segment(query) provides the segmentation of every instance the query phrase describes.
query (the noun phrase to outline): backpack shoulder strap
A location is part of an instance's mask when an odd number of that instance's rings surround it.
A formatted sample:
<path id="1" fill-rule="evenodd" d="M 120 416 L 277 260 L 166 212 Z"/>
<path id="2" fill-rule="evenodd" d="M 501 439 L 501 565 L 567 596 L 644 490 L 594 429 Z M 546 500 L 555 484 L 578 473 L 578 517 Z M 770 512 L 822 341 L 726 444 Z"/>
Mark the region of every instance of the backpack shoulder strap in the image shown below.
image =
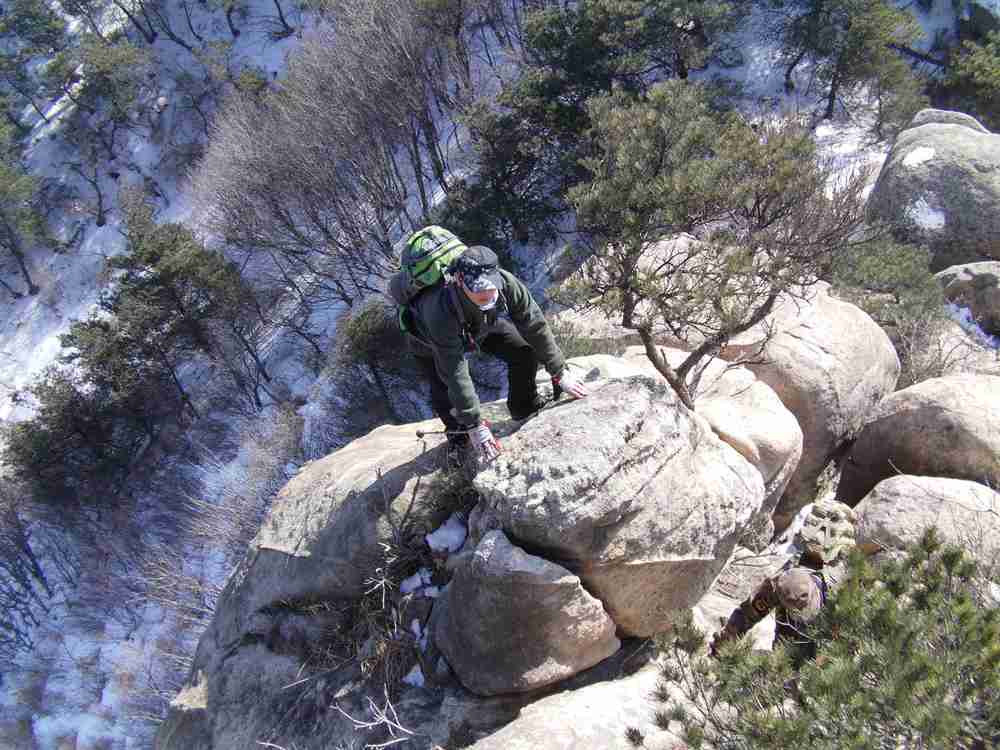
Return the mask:
<path id="1" fill-rule="evenodd" d="M 472 335 L 467 321 L 461 301 L 458 296 L 459 292 L 455 281 L 449 281 L 446 286 L 449 301 L 460 323 L 463 341 L 468 351 L 479 351 L 479 347 L 478 343 Z"/>

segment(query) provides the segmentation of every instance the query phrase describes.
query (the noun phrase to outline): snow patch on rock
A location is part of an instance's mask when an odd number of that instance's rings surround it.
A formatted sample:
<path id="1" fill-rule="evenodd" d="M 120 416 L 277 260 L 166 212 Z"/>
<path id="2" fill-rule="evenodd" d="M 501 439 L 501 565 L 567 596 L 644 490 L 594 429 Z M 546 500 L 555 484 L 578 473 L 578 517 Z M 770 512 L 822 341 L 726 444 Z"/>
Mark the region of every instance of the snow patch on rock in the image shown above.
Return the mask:
<path id="1" fill-rule="evenodd" d="M 930 230 L 935 231 L 945 228 L 946 220 L 945 214 L 941 210 L 933 208 L 924 198 L 919 198 L 917 202 L 909 207 L 907 211 L 907 215 L 912 221 L 925 230 Z"/>
<path id="2" fill-rule="evenodd" d="M 432 551 L 452 553 L 458 551 L 464 545 L 467 533 L 466 523 L 460 515 L 453 513 L 443 525 L 425 537 L 427 543 Z"/>
<path id="3" fill-rule="evenodd" d="M 920 146 L 912 151 L 904 158 L 903 163 L 905 167 L 916 167 L 934 158 L 936 152 L 933 148 L 925 146 Z"/>

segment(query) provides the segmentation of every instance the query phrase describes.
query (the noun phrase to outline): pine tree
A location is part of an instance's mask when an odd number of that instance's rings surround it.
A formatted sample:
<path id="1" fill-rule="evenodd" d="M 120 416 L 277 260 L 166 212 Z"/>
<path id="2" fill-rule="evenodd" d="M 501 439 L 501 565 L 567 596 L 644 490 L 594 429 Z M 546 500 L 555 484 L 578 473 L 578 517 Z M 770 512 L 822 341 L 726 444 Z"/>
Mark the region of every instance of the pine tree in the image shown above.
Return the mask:
<path id="1" fill-rule="evenodd" d="M 6 105 L 7 119 L 20 130 L 24 130 L 17 112 L 10 109 L 10 105 L 22 106 L 29 104 L 42 119 L 47 118 L 38 98 L 39 86 L 32 64 L 61 50 L 66 46 L 66 26 L 64 21 L 44 0 L 16 0 L 6 6 L 0 20 L 0 39 L 2 46 L 0 53 L 0 76 L 6 85 Z"/>
<path id="2" fill-rule="evenodd" d="M 953 65 L 949 72 L 947 83 L 952 95 L 958 99 L 958 103 L 963 109 L 979 117 L 986 126 L 995 132 L 1000 131 L 1000 31 L 994 31 L 982 43 L 970 41 L 966 42 L 961 52 L 955 56 Z"/>
<path id="3" fill-rule="evenodd" d="M 33 204 L 37 194 L 38 180 L 28 173 L 18 159 L 14 143 L 14 137 L 10 127 L 0 125 L 0 252 L 14 260 L 25 283 L 28 294 L 33 295 L 40 290 L 31 277 L 25 256 L 44 234 L 44 219 Z M 0 283 L 14 298 L 23 296 L 1 278 Z"/>
<path id="4" fill-rule="evenodd" d="M 679 729 L 690 748 L 712 747 L 721 750 L 757 750 L 801 746 L 824 750 L 872 748 L 985 749 L 1000 744 L 1000 611 L 982 592 L 998 571 L 982 571 L 958 548 L 942 546 L 932 529 L 901 560 L 875 564 L 855 554 L 848 577 L 806 632 L 816 645 L 815 660 L 800 661 L 787 645 L 777 644 L 773 652 L 753 652 L 745 642 L 726 643 L 717 660 L 700 655 L 701 637 L 689 624 L 662 642 L 667 653 L 663 677 L 679 684 L 686 701 L 671 700 L 668 689 L 657 693 L 667 704 L 656 718 L 661 728 Z"/>
<path id="5" fill-rule="evenodd" d="M 785 77 L 787 89 L 793 86 L 792 72 L 803 62 L 811 62 L 815 78 L 823 85 L 824 118 L 833 118 L 838 101 L 864 84 L 881 82 L 883 89 L 889 82 L 901 91 L 911 84 L 912 75 L 896 49 L 910 46 L 921 34 L 920 28 L 910 13 L 882 0 L 770 0 L 764 5 L 772 11 L 772 29 L 781 44 L 787 60 Z"/>
<path id="6" fill-rule="evenodd" d="M 656 86 L 644 102 L 619 95 L 592 100 L 589 110 L 594 126 L 588 137 L 596 155 L 584 161 L 593 178 L 569 191 L 580 224 L 596 238 L 596 246 L 572 289 L 578 303 L 598 309 L 640 335 L 650 359 L 688 407 L 694 409 L 694 391 L 699 363 L 720 351 L 731 338 L 765 320 L 780 295 L 799 294 L 825 271 L 835 253 L 850 242 L 861 223 L 863 172 L 829 190 L 831 167 L 820 160 L 808 132 L 791 122 L 754 128 L 738 116 L 714 113 L 704 89 L 676 79 Z M 655 343 L 663 333 L 690 343 L 692 352 L 676 370 L 665 360 Z M 702 241 L 655 246 L 660 239 L 680 233 L 698 233 Z"/>
<path id="7" fill-rule="evenodd" d="M 107 388 L 97 388 L 68 371 L 53 366 L 28 391 L 37 408 L 31 419 L 4 427 L 2 459 L 11 476 L 29 488 L 37 501 L 56 505 L 66 503 L 105 506 L 111 503 L 134 457 L 147 437 L 147 427 L 132 409 L 122 412 L 120 399 Z"/>
<path id="8" fill-rule="evenodd" d="M 479 178 L 476 184 L 449 191 L 449 213 L 440 220 L 465 230 L 476 241 L 544 239 L 554 237 L 553 227 L 565 210 L 565 191 L 587 177 L 579 162 L 585 156 L 583 135 L 591 124 L 586 102 L 594 96 L 610 94 L 614 90 L 640 99 L 657 79 L 683 78 L 710 59 L 723 33 L 734 28 L 748 7 L 742 0 L 707 2 L 700 0 L 587 0 L 572 4 L 548 5 L 528 15 L 524 25 L 523 63 L 521 75 L 501 91 L 498 108 L 480 103 L 465 114 L 478 153 Z"/>

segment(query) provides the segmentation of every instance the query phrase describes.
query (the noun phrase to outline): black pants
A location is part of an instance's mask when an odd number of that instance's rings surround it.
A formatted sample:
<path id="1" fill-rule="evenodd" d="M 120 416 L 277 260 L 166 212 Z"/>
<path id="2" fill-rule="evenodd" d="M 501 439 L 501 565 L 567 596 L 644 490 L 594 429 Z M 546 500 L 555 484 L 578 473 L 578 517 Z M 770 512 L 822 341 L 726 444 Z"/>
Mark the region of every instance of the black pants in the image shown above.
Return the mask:
<path id="1" fill-rule="evenodd" d="M 527 416 L 536 409 L 537 392 L 536 377 L 538 366 L 538 360 L 533 349 L 523 338 L 511 322 L 500 318 L 480 343 L 482 350 L 504 361 L 508 366 L 508 394 L 507 405 L 512 417 L 519 419 Z M 450 432 L 461 427 L 451 412 L 452 405 L 449 398 L 447 385 L 438 375 L 432 358 L 419 356 L 417 360 L 430 383 L 432 409 Z"/>

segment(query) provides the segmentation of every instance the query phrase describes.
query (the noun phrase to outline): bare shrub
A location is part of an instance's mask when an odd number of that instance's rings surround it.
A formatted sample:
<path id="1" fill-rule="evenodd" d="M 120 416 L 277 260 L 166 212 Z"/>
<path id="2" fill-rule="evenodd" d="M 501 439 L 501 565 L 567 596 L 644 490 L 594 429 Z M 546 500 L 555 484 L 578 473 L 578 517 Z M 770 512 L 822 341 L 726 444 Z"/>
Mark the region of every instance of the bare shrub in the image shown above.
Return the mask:
<path id="1" fill-rule="evenodd" d="M 902 389 L 930 378 L 939 377 L 965 368 L 975 355 L 975 347 L 967 337 L 951 335 L 955 325 L 946 313 L 944 296 L 940 284 L 929 269 L 929 255 L 928 250 L 889 241 L 880 241 L 863 248 L 848 249 L 837 258 L 833 268 L 833 282 L 838 295 L 857 305 L 866 312 L 884 329 L 897 350 L 902 366 L 896 388 Z"/>
<path id="2" fill-rule="evenodd" d="M 394 309 L 381 296 L 369 298 L 341 316 L 336 325 L 336 339 L 311 397 L 306 427 L 305 450 L 309 458 L 322 456 L 382 424 L 413 422 L 430 416 L 429 405 L 424 396 L 423 377 L 417 367 L 404 336 L 397 323 Z"/>
<path id="3" fill-rule="evenodd" d="M 34 630 L 48 615 L 54 603 L 55 585 L 44 566 L 36 533 L 36 524 L 25 514 L 22 500 L 25 489 L 3 480 L 0 484 L 0 656 L 9 661 L 30 650 L 34 644 Z"/>
<path id="4" fill-rule="evenodd" d="M 302 420 L 290 404 L 278 408 L 268 417 L 248 424 L 244 430 L 241 448 L 246 460 L 242 462 L 224 461 L 210 452 L 203 464 L 192 468 L 201 480 L 201 489 L 196 493 L 188 493 L 185 499 L 183 527 L 191 539 L 213 549 L 220 549 L 230 561 L 243 554 L 247 543 L 256 534 L 263 513 L 271 499 L 289 479 L 289 465 L 297 465 L 301 460 L 300 442 L 302 431 Z"/>
<path id="5" fill-rule="evenodd" d="M 971 366 L 977 352 L 977 346 L 963 334 L 956 335 L 955 323 L 939 315 L 929 315 L 924 317 L 903 321 L 888 331 L 900 357 L 901 367 L 896 389 L 902 389 L 929 379 L 968 370 Z"/>
<path id="6" fill-rule="evenodd" d="M 446 39 L 436 36 L 430 13 L 418 2 L 333 0 L 328 11 L 336 23 L 321 27 L 305 39 L 280 89 L 263 96 L 234 96 L 221 112 L 214 127 L 209 148 L 193 182 L 205 225 L 234 248 L 257 257 L 260 268 L 312 299 L 337 299 L 350 304 L 365 292 L 377 291 L 392 265 L 394 236 L 419 223 L 430 212 L 432 191 L 446 186 L 446 169 L 440 149 L 435 112 L 452 106 L 449 82 L 462 71 Z"/>
<path id="7" fill-rule="evenodd" d="M 135 736 L 147 734 L 151 726 L 159 725 L 165 716 L 170 703 L 181 689 L 193 663 L 193 655 L 196 642 L 183 636 L 191 630 L 188 626 L 175 623 L 169 634 L 158 640 L 155 645 L 148 653 L 138 647 L 128 648 L 124 651 L 125 655 L 116 665 L 114 679 L 123 698 L 125 715 Z"/>

